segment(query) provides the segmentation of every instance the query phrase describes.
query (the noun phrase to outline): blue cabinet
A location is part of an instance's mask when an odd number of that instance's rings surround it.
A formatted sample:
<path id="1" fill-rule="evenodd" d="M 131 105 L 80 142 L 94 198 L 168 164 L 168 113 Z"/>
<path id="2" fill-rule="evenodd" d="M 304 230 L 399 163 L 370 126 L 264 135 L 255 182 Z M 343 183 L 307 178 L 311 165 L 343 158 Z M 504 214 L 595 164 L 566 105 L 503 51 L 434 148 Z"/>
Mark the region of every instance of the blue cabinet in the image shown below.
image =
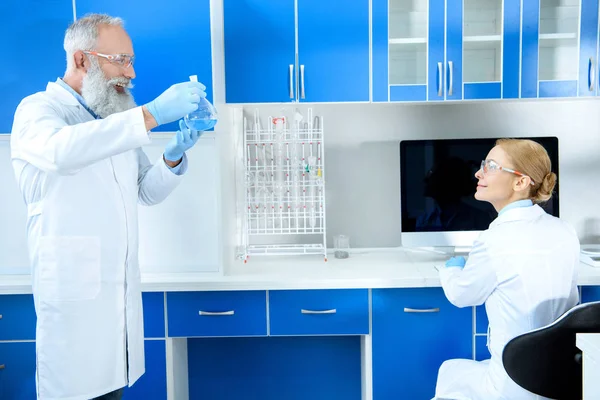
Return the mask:
<path id="1" fill-rule="evenodd" d="M 582 0 L 570 2 L 545 2 L 538 0 L 523 0 L 521 97 L 530 98 L 593 96 L 596 91 L 597 50 L 598 34 L 598 0 Z"/>
<path id="2" fill-rule="evenodd" d="M 78 19 L 88 13 L 106 13 L 123 18 L 125 22 L 125 28 L 131 37 L 136 58 L 134 65 L 136 76 L 133 82 L 135 87 L 132 91 L 137 104 L 141 105 L 151 101 L 173 84 L 189 80 L 189 75 L 197 75 L 199 81 L 206 86 L 207 97 L 212 103 L 212 60 L 210 22 L 210 0 L 175 0 L 165 1 L 153 0 L 144 2 L 143 7 L 138 3 L 119 0 L 107 0 L 102 2 L 95 0 L 77 0 L 76 7 Z M 178 131 L 178 121 L 157 127 L 155 131 Z M 242 68 L 241 64 L 237 67 Z"/>
<path id="3" fill-rule="evenodd" d="M 36 329 L 36 316 L 33 296 L 29 294 L 21 294 L 19 295 L 10 295 L 0 296 L 0 340 L 34 340 Z"/>
<path id="4" fill-rule="evenodd" d="M 369 0 L 359 0 L 347 3 L 312 0 L 224 0 L 224 39 L 226 94 L 226 103 L 307 102 L 336 102 L 369 101 Z"/>
<path id="5" fill-rule="evenodd" d="M 600 301 L 600 286 L 582 286 L 581 289 L 581 303 Z"/>
<path id="6" fill-rule="evenodd" d="M 271 335 L 356 335 L 369 334 L 369 314 L 368 289 L 317 289 L 315 290 L 282 290 L 269 292 L 269 318 Z"/>
<path id="7" fill-rule="evenodd" d="M 72 0 L 50 0 L 32 3 L 18 0 L 1 0 L 0 8 L 0 52 L 3 56 L 0 65 L 0 119 L 0 134 L 11 133 L 14 113 L 20 101 L 25 97 L 40 91 L 44 91 L 49 81 L 54 81 L 63 74 L 66 66 L 63 47 L 64 33 L 69 24 L 73 21 Z"/>
<path id="8" fill-rule="evenodd" d="M 373 400 L 382 400 L 403 398 L 410 399 L 428 399 L 433 397 L 439 368 L 445 360 L 456 358 L 472 359 L 472 308 L 456 308 L 448 302 L 441 288 L 411 288 L 409 289 L 373 289 L 372 294 L 373 387 Z"/>
<path id="9" fill-rule="evenodd" d="M 124 392 L 123 399 L 132 400 L 140 399 L 149 400 L 167 400 L 166 351 L 166 347 L 165 340 L 145 340 L 145 374 L 131 387 L 126 387 Z"/>
<path id="10" fill-rule="evenodd" d="M 394 101 L 434 101 L 517 98 L 519 94 L 520 34 L 520 0 L 492 0 L 484 2 L 453 0 L 373 0 L 373 101 L 379 102 Z"/>
<path id="11" fill-rule="evenodd" d="M 7 342 L 5 343 L 0 343 L 0 399 L 23 400 L 31 400 L 36 398 L 36 388 L 35 375 L 36 371 L 35 342 Z"/>

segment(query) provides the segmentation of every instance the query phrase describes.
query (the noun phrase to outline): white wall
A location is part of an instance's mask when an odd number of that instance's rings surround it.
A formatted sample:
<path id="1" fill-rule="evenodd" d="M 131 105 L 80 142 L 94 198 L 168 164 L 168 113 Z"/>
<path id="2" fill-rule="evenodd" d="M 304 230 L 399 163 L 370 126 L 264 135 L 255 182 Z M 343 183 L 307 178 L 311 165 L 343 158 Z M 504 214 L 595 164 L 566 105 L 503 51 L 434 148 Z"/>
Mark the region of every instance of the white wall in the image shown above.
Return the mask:
<path id="1" fill-rule="evenodd" d="M 351 236 L 351 247 L 388 247 L 401 245 L 399 228 L 400 214 L 399 141 L 405 139 L 500 137 L 505 136 L 555 136 L 559 138 L 560 212 L 562 217 L 574 226 L 583 242 L 600 240 L 600 115 L 600 101 L 586 100 L 550 101 L 535 101 L 485 102 L 461 104 L 330 104 L 313 106 L 313 114 L 324 116 L 325 138 L 325 156 L 328 246 L 332 244 L 332 235 L 343 233 Z M 281 115 L 282 107 L 293 110 L 294 106 L 261 106 L 259 110 L 265 124 L 267 115 Z M 244 110 L 249 118 L 256 106 L 246 106 Z M 301 105 L 298 110 L 306 115 L 307 106 Z"/>

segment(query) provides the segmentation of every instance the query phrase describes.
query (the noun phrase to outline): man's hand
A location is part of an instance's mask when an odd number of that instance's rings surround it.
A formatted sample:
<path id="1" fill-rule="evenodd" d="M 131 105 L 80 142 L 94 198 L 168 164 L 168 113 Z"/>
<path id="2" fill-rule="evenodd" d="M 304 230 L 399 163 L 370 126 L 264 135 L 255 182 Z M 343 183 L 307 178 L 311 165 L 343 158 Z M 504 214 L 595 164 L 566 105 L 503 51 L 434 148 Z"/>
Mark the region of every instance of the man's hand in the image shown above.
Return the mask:
<path id="1" fill-rule="evenodd" d="M 180 120 L 179 125 L 180 129 L 168 143 L 166 146 L 163 157 L 166 163 L 171 167 L 178 165 L 182 158 L 184 153 L 192 147 L 193 147 L 202 133 L 201 131 L 192 130 L 187 128 L 183 120 Z"/>
<path id="2" fill-rule="evenodd" d="M 154 100 L 145 105 L 145 107 L 155 120 L 158 125 L 162 125 L 179 119 L 192 112 L 197 110 L 200 99 L 206 97 L 205 87 L 202 83 L 190 81 L 176 84 L 170 87 Z"/>

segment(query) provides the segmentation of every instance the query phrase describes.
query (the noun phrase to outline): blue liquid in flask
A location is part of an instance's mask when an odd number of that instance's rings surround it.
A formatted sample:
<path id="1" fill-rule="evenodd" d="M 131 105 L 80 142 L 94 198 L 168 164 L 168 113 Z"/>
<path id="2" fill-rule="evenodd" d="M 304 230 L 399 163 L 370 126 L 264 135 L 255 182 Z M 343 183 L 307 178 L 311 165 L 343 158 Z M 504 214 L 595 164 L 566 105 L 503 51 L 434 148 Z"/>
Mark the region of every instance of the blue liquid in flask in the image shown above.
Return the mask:
<path id="1" fill-rule="evenodd" d="M 185 116 L 184 121 L 188 128 L 198 131 L 205 131 L 214 127 L 217 122 L 217 112 L 214 106 L 205 98 L 201 98 L 197 110 Z M 190 76 L 190 80 L 197 82 L 197 76 L 195 75 Z"/>

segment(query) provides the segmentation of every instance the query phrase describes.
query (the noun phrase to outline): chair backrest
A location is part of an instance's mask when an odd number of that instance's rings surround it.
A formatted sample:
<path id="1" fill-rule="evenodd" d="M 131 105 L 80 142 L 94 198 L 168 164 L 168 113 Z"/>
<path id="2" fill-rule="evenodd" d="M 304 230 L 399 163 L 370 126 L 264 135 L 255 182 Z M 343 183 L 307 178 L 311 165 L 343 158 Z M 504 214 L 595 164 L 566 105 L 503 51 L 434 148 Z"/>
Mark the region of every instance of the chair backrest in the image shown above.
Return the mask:
<path id="1" fill-rule="evenodd" d="M 576 333 L 600 333 L 600 301 L 581 304 L 568 311 L 550 325 L 524 334 L 514 338 L 505 346 L 502 357 L 505 370 L 513 381 L 530 392 L 542 396 L 559 400 L 582 399 L 582 375 L 581 352 L 576 346 Z"/>

